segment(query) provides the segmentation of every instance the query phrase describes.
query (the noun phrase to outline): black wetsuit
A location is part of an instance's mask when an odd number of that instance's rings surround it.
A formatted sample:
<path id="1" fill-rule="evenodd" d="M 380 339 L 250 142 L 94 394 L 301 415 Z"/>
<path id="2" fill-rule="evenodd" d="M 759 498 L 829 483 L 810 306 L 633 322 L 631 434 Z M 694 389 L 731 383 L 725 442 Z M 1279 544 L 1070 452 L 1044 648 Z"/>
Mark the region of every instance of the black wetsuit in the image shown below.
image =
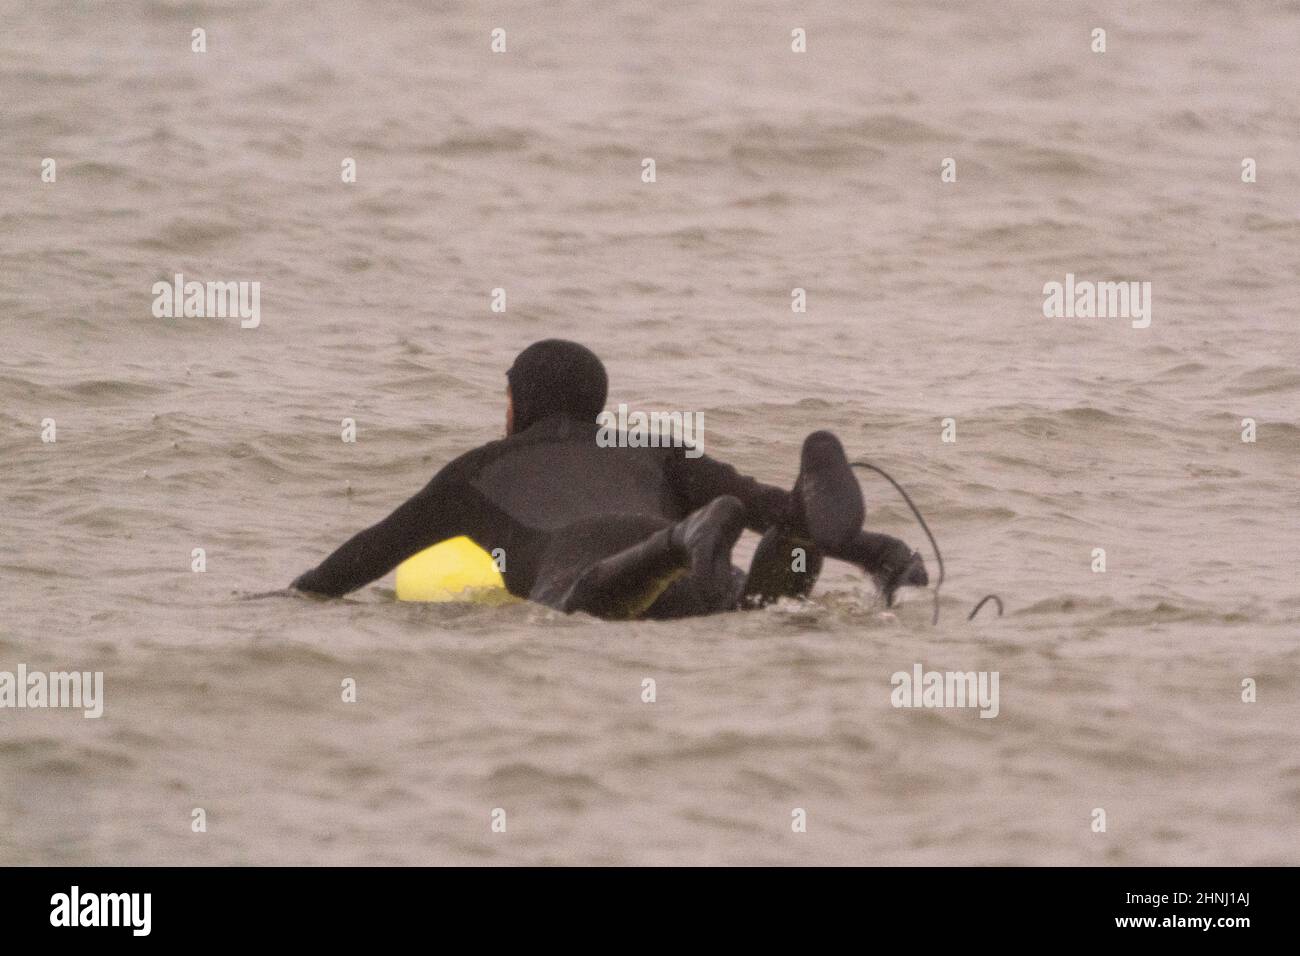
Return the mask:
<path id="1" fill-rule="evenodd" d="M 792 518 L 790 493 L 740 475 L 735 469 L 706 456 L 691 459 L 679 448 L 599 447 L 595 441 L 599 426 L 556 413 L 511 436 L 475 449 L 448 464 L 419 492 L 384 520 L 358 534 L 294 584 L 301 589 L 337 597 L 377 579 L 417 552 L 447 538 L 465 534 L 486 551 L 505 549 L 505 584 L 512 594 L 529 598 L 537 585 L 541 561 L 555 534 L 583 519 L 619 517 L 603 528 L 598 524 L 590 529 L 591 544 L 573 555 L 575 562 L 613 554 L 725 494 L 738 498 L 746 508 L 746 526 L 758 533 Z"/>
<path id="2" fill-rule="evenodd" d="M 741 475 L 734 468 L 707 456 L 689 458 L 682 447 L 600 447 L 595 417 L 605 400 L 605 371 L 593 354 L 575 344 L 550 340 L 526 349 L 509 373 L 515 413 L 515 433 L 464 454 L 440 470 L 427 486 L 379 523 L 355 535 L 320 564 L 293 582 L 301 590 L 338 597 L 377 579 L 417 552 L 448 538 L 465 535 L 490 554 L 500 548 L 505 554 L 504 581 L 510 593 L 566 610 L 588 610 L 608 616 L 673 617 L 726 610 L 739 604 L 745 576 L 729 566 L 695 569 L 669 541 L 669 528 L 723 496 L 739 500 L 746 528 L 769 533 L 758 550 L 770 559 L 766 573 L 751 576 L 768 599 L 786 593 L 807 593 L 821 567 L 821 557 L 805 529 L 799 496 Z M 615 606 L 575 593 L 575 583 L 598 562 L 628 552 L 635 561 L 631 576 L 645 576 L 648 586 Z M 861 532 L 822 551 L 868 568 L 888 538 Z M 808 568 L 792 584 L 784 572 L 793 543 L 808 549 Z M 732 578 L 721 586 L 719 574 Z"/>

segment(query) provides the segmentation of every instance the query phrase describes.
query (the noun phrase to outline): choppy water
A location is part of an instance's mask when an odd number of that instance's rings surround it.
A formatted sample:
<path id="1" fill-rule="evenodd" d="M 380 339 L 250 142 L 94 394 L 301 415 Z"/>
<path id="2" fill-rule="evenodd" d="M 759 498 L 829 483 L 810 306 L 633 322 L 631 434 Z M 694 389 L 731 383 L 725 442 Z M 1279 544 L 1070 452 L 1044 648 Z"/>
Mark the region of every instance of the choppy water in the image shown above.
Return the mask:
<path id="1" fill-rule="evenodd" d="M 0 486 L 0 666 L 105 671 L 105 717 L 0 709 L 0 863 L 1300 863 L 1300 586 L 1296 586 L 1297 366 L 1300 3 L 1291 2 L 736 4 L 199 3 L 29 4 L 4 0 L 0 41 Z M 882 617 L 867 582 L 835 568 L 808 605 L 678 623 L 608 624 L 523 606 L 492 609 L 397 605 L 389 580 L 339 603 L 242 597 L 281 585 L 418 488 L 443 461 L 501 433 L 503 370 L 523 344 L 555 334 L 588 342 L 608 360 L 615 403 L 705 412 L 707 450 L 768 481 L 789 483 L 804 434 L 826 426 L 907 484 L 937 533 L 949 566 L 941 626 L 931 628 L 926 593 Z M 1153 283 L 1153 325 L 1137 331 L 1124 319 L 1044 319 L 1042 286 L 1067 274 Z M 889 675 L 920 662 L 930 669 L 999 671 L 1000 715 L 891 708 Z M 262 323 L 151 317 L 151 283 L 179 272 L 198 280 L 260 281 Z M 865 477 L 872 526 L 924 544 L 906 509 L 883 482 Z M 1008 615 L 963 622 L 971 603 L 989 590 L 1005 597 Z M 507 54 L 489 52 L 492 27 L 507 28 Z M 1107 53 L 1087 49 L 1094 26 L 1108 28 Z M 808 53 L 790 53 L 792 28 L 808 30 Z M 340 442 L 341 418 L 357 419 L 357 444 Z M 192 28 L 207 30 L 208 53 L 189 52 Z M 504 316 L 487 308 L 494 287 L 508 289 Z M 792 288 L 807 289 L 808 313 L 790 312 Z M 939 181 L 942 158 L 957 159 L 957 183 Z M 342 158 L 357 160 L 358 182 L 340 183 Z M 207 549 L 207 573 L 189 571 L 193 548 Z M 642 158 L 657 160 L 657 183 L 640 182 Z M 957 443 L 940 442 L 942 418 L 957 420 Z M 42 158 L 57 159 L 57 182 L 41 183 Z M 1258 182 L 1241 182 L 1242 158 L 1257 160 Z M 1257 420 L 1258 441 L 1240 441 L 1242 418 Z M 1258 681 L 1258 702 L 1241 702 L 1242 679 Z M 193 808 L 207 811 L 207 833 L 190 832 Z M 791 832 L 792 809 L 807 810 L 807 833 Z M 360 700 L 343 704 L 339 683 L 351 677 Z"/>

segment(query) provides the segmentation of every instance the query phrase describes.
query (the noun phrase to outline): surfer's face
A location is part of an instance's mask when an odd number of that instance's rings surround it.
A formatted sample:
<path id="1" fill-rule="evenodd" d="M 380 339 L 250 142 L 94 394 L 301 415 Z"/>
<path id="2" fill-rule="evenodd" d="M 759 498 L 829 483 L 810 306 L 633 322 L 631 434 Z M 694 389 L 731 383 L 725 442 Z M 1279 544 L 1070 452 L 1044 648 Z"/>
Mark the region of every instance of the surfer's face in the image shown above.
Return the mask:
<path id="1" fill-rule="evenodd" d="M 506 436 L 513 434 L 514 428 L 514 410 L 512 393 L 509 385 L 507 385 L 506 395 L 507 399 L 506 416 Z"/>

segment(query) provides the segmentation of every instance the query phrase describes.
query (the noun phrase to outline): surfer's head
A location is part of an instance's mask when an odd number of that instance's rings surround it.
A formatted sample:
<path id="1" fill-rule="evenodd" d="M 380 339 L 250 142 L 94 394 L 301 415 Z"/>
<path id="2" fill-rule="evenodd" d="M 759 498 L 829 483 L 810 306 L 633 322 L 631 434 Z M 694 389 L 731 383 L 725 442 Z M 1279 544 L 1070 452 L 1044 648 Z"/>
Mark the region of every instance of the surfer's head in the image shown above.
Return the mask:
<path id="1" fill-rule="evenodd" d="M 566 340 L 549 339 L 534 343 L 519 354 L 507 374 L 510 403 L 507 413 L 507 434 L 519 433 L 545 417 L 560 413 L 585 421 L 593 421 L 604 407 L 607 394 L 607 375 L 599 358 L 584 346 Z"/>

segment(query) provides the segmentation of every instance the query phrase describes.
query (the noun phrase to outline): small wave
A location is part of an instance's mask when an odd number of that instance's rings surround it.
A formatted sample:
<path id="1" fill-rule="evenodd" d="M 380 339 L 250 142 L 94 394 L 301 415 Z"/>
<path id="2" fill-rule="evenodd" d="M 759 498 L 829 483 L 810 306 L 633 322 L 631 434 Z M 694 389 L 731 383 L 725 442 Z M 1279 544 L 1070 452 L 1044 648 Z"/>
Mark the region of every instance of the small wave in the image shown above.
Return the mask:
<path id="1" fill-rule="evenodd" d="M 1143 608 L 1114 608 L 1099 615 L 1090 622 L 1095 625 L 1111 625 L 1134 626 L 1161 623 L 1222 620 L 1223 614 L 1209 609 L 1200 609 L 1180 606 L 1163 601 L 1159 601 L 1152 606 Z"/>
<path id="2" fill-rule="evenodd" d="M 1062 178 L 1085 178 L 1102 177 L 1105 173 L 1105 163 L 1099 158 L 1075 151 L 1068 151 L 1046 148 L 1028 149 L 1021 145 L 1012 155 L 1011 163 L 1014 168 L 1026 173 Z"/>
<path id="3" fill-rule="evenodd" d="M 168 387 L 122 380 L 96 379 L 81 382 L 66 386 L 62 389 L 71 397 L 100 400 L 111 399 L 122 400 L 155 396 L 167 393 Z"/>
<path id="4" fill-rule="evenodd" d="M 317 647 L 301 643 L 262 639 L 256 641 L 250 646 L 238 651 L 238 663 L 241 667 L 261 664 L 281 666 L 290 665 L 315 665 L 332 668 L 344 663 L 349 659 L 331 654 Z"/>
<path id="5" fill-rule="evenodd" d="M 1016 612 L 1016 616 L 1026 616 L 1067 613 L 1091 610 L 1107 610 L 1113 608 L 1115 603 L 1112 599 L 1106 598 L 1085 597 L 1076 595 L 1063 595 L 1040 600 Z"/>
<path id="6" fill-rule="evenodd" d="M 135 172 L 129 168 L 120 164 L 101 161 L 68 162 L 61 170 L 77 180 L 92 183 L 107 183 L 119 180 L 137 179 Z"/>
<path id="7" fill-rule="evenodd" d="M 251 228 L 251 224 L 229 221 L 223 222 L 213 218 L 196 219 L 186 218 L 177 218 L 170 221 L 155 234 L 136 241 L 137 246 L 166 252 L 173 257 L 181 256 L 188 252 L 200 251 L 218 243 L 241 236 Z"/>
<path id="8" fill-rule="evenodd" d="M 1088 424 L 1123 424 L 1127 421 L 1118 415 L 1090 406 L 1078 406 L 1064 410 L 1059 414 L 1072 421 Z"/>
<path id="9" fill-rule="evenodd" d="M 1200 376 L 1209 371 L 1209 366 L 1199 362 L 1185 362 L 1169 368 L 1157 374 L 1155 379 L 1169 379 Z"/>
<path id="10" fill-rule="evenodd" d="M 737 208 L 747 208 L 772 209 L 789 207 L 797 201 L 789 193 L 779 190 L 771 190 L 759 194 L 735 200 L 731 205 Z"/>
<path id="11" fill-rule="evenodd" d="M 488 155 L 501 152 L 517 152 L 525 149 L 531 144 L 533 137 L 529 131 L 507 127 L 498 127 L 482 131 L 448 136 L 434 144 L 423 149 L 419 152 L 442 156 L 459 156 Z"/>
<path id="12" fill-rule="evenodd" d="M 747 164 L 797 165 L 805 168 L 824 169 L 859 165 L 866 159 L 881 159 L 887 154 L 889 146 L 933 141 L 943 139 L 933 128 L 902 115 L 890 113 L 871 116 L 850 125 L 782 127 L 765 124 L 744 125 L 735 135 L 728 153 L 734 161 Z"/>
<path id="13" fill-rule="evenodd" d="M 1300 372 L 1293 368 L 1278 366 L 1263 366 L 1241 374 L 1234 381 L 1234 392 L 1238 394 L 1251 395 L 1263 395 L 1276 392 L 1290 395 L 1300 390 Z"/>
<path id="14" fill-rule="evenodd" d="M 565 772 L 548 769 L 526 762 L 513 762 L 494 768 L 487 778 L 488 786 L 493 790 L 512 791 L 532 795 L 539 792 L 558 791 L 572 792 L 576 790 L 592 794 L 603 792 L 604 788 L 589 774 L 578 772 Z"/>
<path id="15" fill-rule="evenodd" d="M 1247 230 L 1253 232 L 1264 232 L 1283 231 L 1292 232 L 1300 230 L 1300 224 L 1293 218 L 1285 218 L 1254 213 L 1249 213 L 1244 218 L 1244 223 Z"/>
<path id="16" fill-rule="evenodd" d="M 1195 111 L 1191 109 L 1183 109 L 1167 116 L 1158 124 L 1162 127 L 1176 131 L 1197 132 L 1207 129 L 1207 122 Z M 1165 40 L 1172 38 L 1163 32 L 1159 35 Z"/>

